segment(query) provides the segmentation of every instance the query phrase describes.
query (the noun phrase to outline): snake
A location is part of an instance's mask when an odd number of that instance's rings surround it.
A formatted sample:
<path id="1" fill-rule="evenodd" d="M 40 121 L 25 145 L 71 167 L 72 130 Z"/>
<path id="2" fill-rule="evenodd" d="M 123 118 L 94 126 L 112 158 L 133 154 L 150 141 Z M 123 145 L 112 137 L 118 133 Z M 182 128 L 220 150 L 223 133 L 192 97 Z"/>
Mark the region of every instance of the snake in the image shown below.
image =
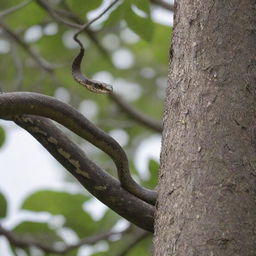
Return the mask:
<path id="1" fill-rule="evenodd" d="M 111 85 L 107 83 L 87 78 L 81 71 L 81 65 L 85 50 L 81 42 L 77 37 L 77 33 L 73 38 L 79 45 L 80 46 L 80 50 L 78 54 L 74 59 L 72 63 L 72 75 L 75 81 L 76 81 L 90 91 L 96 93 L 104 94 L 108 94 L 112 93 L 113 89 Z"/>
<path id="2" fill-rule="evenodd" d="M 143 187 L 134 181 L 130 173 L 128 159 L 126 154 L 123 149 L 116 140 L 92 123 L 83 115 L 73 107 L 52 97 L 36 93 L 20 92 L 13 93 L 5 93 L 0 95 L 0 118 L 8 118 L 21 115 L 33 115 L 42 116 L 53 120 L 64 126 L 92 144 L 110 156 L 114 163 L 115 163 L 121 185 L 125 189 L 142 200 L 150 204 L 154 205 L 156 201 L 157 192 Z"/>
<path id="3" fill-rule="evenodd" d="M 114 162 L 117 168 L 119 180 L 123 188 L 135 195 L 144 201 L 150 204 L 154 205 L 156 201 L 156 191 L 150 190 L 142 187 L 134 181 L 130 174 L 128 160 L 126 155 L 122 148 L 113 138 L 102 131 L 87 120 L 84 116 L 80 116 L 80 112 L 74 120 L 70 120 L 76 127 L 78 123 L 80 127 L 75 128 L 70 126 L 71 125 L 65 126 L 94 145 L 99 148 L 110 156 Z M 79 33 L 83 30 L 79 30 L 73 37 L 80 47 L 80 50 L 78 54 L 74 59 L 72 63 L 72 75 L 75 81 L 76 81 L 82 85 L 91 92 L 105 94 L 113 94 L 113 89 L 110 84 L 87 78 L 81 71 L 81 63 L 84 56 L 84 48 L 82 43 L 78 38 Z M 66 115 L 66 119 L 71 119 L 76 115 L 70 113 Z M 67 108 L 63 106 L 60 112 L 64 110 L 64 108 L 66 112 Z M 49 100 L 48 107 L 51 101 L 49 97 L 46 99 Z M 53 111 L 58 111 L 55 106 Z M 65 125 L 63 122 L 60 123 Z M 58 122 L 55 118 L 54 120 Z M 81 119 L 83 121 L 81 124 Z M 61 113 L 58 115 L 62 115 Z"/>

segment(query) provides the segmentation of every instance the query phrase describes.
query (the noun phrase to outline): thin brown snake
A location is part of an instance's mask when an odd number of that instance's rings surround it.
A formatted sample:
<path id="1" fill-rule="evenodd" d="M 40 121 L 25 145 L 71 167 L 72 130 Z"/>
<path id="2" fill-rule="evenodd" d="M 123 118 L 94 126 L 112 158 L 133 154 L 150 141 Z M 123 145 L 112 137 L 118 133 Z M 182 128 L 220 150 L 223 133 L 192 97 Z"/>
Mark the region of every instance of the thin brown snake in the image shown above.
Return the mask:
<path id="1" fill-rule="evenodd" d="M 95 80 L 90 79 L 83 75 L 83 74 L 81 71 L 81 63 L 84 56 L 84 48 L 82 44 L 79 39 L 75 36 L 74 35 L 74 40 L 78 43 L 80 47 L 80 51 L 78 55 L 74 58 L 72 65 L 72 74 L 74 79 L 79 83 L 85 87 L 90 91 L 94 92 L 95 93 L 108 94 L 112 93 L 113 89 L 111 85 L 107 83 L 102 82 Z"/>
<path id="2" fill-rule="evenodd" d="M 85 139 L 110 156 L 110 157 L 115 163 L 121 185 L 124 188 L 132 194 L 138 197 L 144 201 L 154 205 L 156 200 L 156 192 L 142 187 L 134 181 L 130 173 L 128 159 L 122 147 L 109 135 L 97 127 L 82 115 L 82 114 L 72 107 L 52 97 L 35 93 L 17 92 L 13 93 L 7 93 L 1 94 L 0 101 L 0 118 L 2 118 L 23 115 L 23 114 L 30 115 L 37 115 L 49 118 L 61 124 L 72 131 L 79 136 Z"/>
<path id="3" fill-rule="evenodd" d="M 133 194 L 145 201 L 153 205 L 155 204 L 157 192 L 155 191 L 149 190 L 138 185 L 133 179 L 129 171 L 129 166 L 127 157 L 120 145 L 114 140 L 102 131 L 99 132 L 98 128 L 91 124 L 84 128 L 87 132 L 87 136 L 84 137 L 98 147 L 111 156 L 116 164 L 119 174 L 119 178 L 122 185 L 128 191 Z M 78 43 L 80 47 L 80 51 L 74 59 L 72 63 L 72 75 L 75 80 L 89 90 L 95 93 L 107 94 L 111 94 L 113 90 L 112 86 L 110 84 L 90 79 L 83 75 L 81 71 L 81 63 L 84 56 L 84 48 L 82 43 L 78 38 L 79 33 L 81 32 L 93 22 L 101 16 L 116 3 L 119 1 L 115 0 L 112 4 L 107 7 L 100 15 L 90 22 L 84 26 L 74 35 L 73 39 Z"/>
<path id="4" fill-rule="evenodd" d="M 111 85 L 107 83 L 102 82 L 90 79 L 83 75 L 81 71 L 81 63 L 84 56 L 84 48 L 81 42 L 78 38 L 78 35 L 87 28 L 93 23 L 100 18 L 107 12 L 116 4 L 120 1 L 119 0 L 115 0 L 96 17 L 83 26 L 78 30 L 73 37 L 74 40 L 78 43 L 80 47 L 80 51 L 73 61 L 72 66 L 72 74 L 74 79 L 79 83 L 85 87 L 90 91 L 94 92 L 95 93 L 108 94 L 112 93 L 113 89 Z"/>

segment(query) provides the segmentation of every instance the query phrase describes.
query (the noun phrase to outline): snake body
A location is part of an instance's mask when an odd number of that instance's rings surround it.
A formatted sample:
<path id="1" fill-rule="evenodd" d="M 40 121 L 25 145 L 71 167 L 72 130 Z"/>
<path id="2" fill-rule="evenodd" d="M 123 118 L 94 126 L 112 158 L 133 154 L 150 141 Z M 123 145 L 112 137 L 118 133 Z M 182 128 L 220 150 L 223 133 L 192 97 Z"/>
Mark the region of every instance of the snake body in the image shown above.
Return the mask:
<path id="1" fill-rule="evenodd" d="M 130 173 L 128 159 L 123 149 L 113 138 L 97 127 L 82 115 L 82 114 L 72 107 L 54 98 L 36 93 L 16 92 L 14 93 L 5 93 L 0 96 L 0 118 L 4 119 L 25 114 L 30 115 L 37 115 L 49 118 L 61 124 L 100 149 L 111 157 L 115 164 L 122 187 L 124 188 L 132 194 L 153 205 L 155 204 L 157 192 L 142 187 L 133 180 Z"/>
<path id="2" fill-rule="evenodd" d="M 84 48 L 82 44 L 78 38 L 74 36 L 74 40 L 78 43 L 80 47 L 80 51 L 78 55 L 74 58 L 72 65 L 72 74 L 74 79 L 79 83 L 85 87 L 90 91 L 96 93 L 106 94 L 110 94 L 113 90 L 112 86 L 110 84 L 102 82 L 95 80 L 89 79 L 81 73 L 81 63 L 84 56 Z"/>

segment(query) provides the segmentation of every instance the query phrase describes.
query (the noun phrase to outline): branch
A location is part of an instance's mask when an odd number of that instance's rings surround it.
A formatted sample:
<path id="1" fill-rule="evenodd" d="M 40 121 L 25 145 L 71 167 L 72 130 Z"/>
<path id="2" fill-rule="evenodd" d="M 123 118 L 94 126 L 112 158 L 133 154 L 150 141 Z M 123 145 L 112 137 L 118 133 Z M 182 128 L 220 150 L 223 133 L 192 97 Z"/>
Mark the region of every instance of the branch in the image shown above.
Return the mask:
<path id="1" fill-rule="evenodd" d="M 5 10 L 1 12 L 0 13 L 0 19 L 1 19 L 10 14 L 17 11 L 18 10 L 28 5 L 28 4 L 32 2 L 32 0 L 28 0 L 28 1 L 21 2 L 21 3 L 17 5 Z"/>
<path id="2" fill-rule="evenodd" d="M 161 133 L 162 131 L 162 123 L 159 122 L 155 120 L 150 117 L 139 111 L 131 105 L 126 102 L 118 95 L 114 93 L 113 93 L 109 95 L 110 99 L 112 100 L 124 111 L 132 118 L 143 125 L 157 132 Z"/>
<path id="3" fill-rule="evenodd" d="M 118 176 L 122 186 L 128 191 L 143 200 L 153 205 L 155 203 L 157 194 L 156 192 L 142 187 L 134 181 L 130 174 L 127 156 L 122 148 L 113 138 L 97 127 L 88 120 L 82 114 L 72 107 L 52 97 L 42 95 L 37 93 L 16 92 L 14 93 L 6 93 L 0 95 L 0 117 L 10 119 L 14 116 L 25 114 L 43 116 L 51 119 L 63 125 L 81 137 L 85 139 L 100 149 L 111 157 L 117 167 Z"/>
<path id="4" fill-rule="evenodd" d="M 174 5 L 168 3 L 162 0 L 151 0 L 152 3 L 161 7 L 172 12 L 174 12 Z"/>
<path id="5" fill-rule="evenodd" d="M 142 240 L 147 237 L 150 233 L 147 232 L 143 230 L 140 230 L 138 229 L 130 241 L 127 242 L 125 248 L 123 248 L 121 252 L 119 252 L 117 256 L 124 256 L 135 246 Z"/>
<path id="6" fill-rule="evenodd" d="M 42 0 L 36 0 L 36 1 L 38 4 L 40 6 L 48 12 L 51 17 L 57 21 L 61 22 L 63 24 L 72 28 L 79 28 L 77 29 L 81 28 L 81 25 L 76 23 L 72 23 L 64 19 L 55 12 L 57 11 L 46 2 Z"/>
<path id="7" fill-rule="evenodd" d="M 42 0 L 36 0 L 38 4 L 39 5 L 48 12 L 51 17 L 58 22 L 59 22 L 69 27 L 77 29 L 81 29 L 82 27 L 82 21 L 76 16 L 72 13 L 64 10 L 62 9 L 58 9 L 54 8 L 47 3 L 46 1 Z M 85 33 L 88 35 L 92 42 L 94 42 L 94 43 L 102 53 L 105 56 L 109 59 L 110 59 L 108 54 L 104 47 L 100 44 L 95 34 L 92 30 L 88 29 L 84 29 Z M 76 22 L 74 23 L 70 22 L 62 18 L 60 15 L 63 15 L 69 18 L 74 21 Z"/>
<path id="8" fill-rule="evenodd" d="M 5 24 L 1 21 L 0 22 L 0 26 L 10 38 L 11 38 L 27 52 L 42 69 L 49 73 L 52 73 L 54 68 L 51 64 L 41 58 L 31 49 L 27 43 L 22 39 Z"/>
<path id="9" fill-rule="evenodd" d="M 114 0 L 110 5 L 105 8 L 107 9 L 105 9 L 97 16 L 93 19 L 89 21 L 89 22 L 85 24 L 75 33 L 74 38 L 76 40 L 78 35 L 83 31 L 89 28 L 89 26 L 97 20 L 99 19 L 111 9 L 119 0 Z"/>
<path id="10" fill-rule="evenodd" d="M 46 253 L 65 254 L 83 245 L 89 245 L 94 244 L 102 240 L 109 239 L 111 236 L 123 234 L 127 230 L 120 232 L 113 232 L 109 231 L 85 238 L 80 240 L 76 243 L 71 245 L 65 245 L 64 248 L 59 249 L 54 247 L 54 246 L 47 245 L 38 240 L 31 238 L 22 237 L 22 236 L 6 229 L 0 225 L 0 236 L 2 235 L 6 237 L 9 242 L 13 245 L 20 248 L 27 248 L 32 246 L 37 248 L 40 249 Z"/>
<path id="11" fill-rule="evenodd" d="M 51 122 L 44 118 L 32 116 L 20 116 L 22 117 L 11 118 L 20 126 L 26 130 L 42 144 L 54 158 L 68 170 L 81 184 L 85 188 L 94 196 L 118 214 L 143 229 L 153 232 L 154 211 L 154 207 L 150 205 L 123 189 L 118 181 L 104 171 L 88 158 L 82 150 L 73 142 L 58 128 Z M 2 108 L 2 104 L 0 104 L 0 111 Z M 33 105 L 28 104 L 31 109 Z"/>
<path id="12" fill-rule="evenodd" d="M 18 55 L 17 49 L 16 47 L 12 45 L 11 50 L 11 56 L 13 60 L 14 65 L 16 70 L 16 76 L 15 80 L 14 89 L 15 91 L 19 91 L 21 89 L 24 77 L 24 70 L 23 63 L 21 59 Z"/>

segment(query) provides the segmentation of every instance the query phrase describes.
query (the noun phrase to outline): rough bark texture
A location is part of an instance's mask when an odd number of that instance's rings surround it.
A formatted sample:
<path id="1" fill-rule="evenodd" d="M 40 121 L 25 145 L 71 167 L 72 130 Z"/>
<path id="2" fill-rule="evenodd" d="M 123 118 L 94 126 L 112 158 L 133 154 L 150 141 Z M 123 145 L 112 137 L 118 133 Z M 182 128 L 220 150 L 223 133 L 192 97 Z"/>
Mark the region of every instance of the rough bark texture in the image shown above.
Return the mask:
<path id="1" fill-rule="evenodd" d="M 165 109 L 163 140 L 161 158 L 161 167 L 158 203 L 155 228 L 154 251 L 154 256 L 239 256 L 256 256 L 256 250 L 256 68 L 256 0 L 179 0 L 176 4 L 176 10 L 172 51 L 173 57 L 169 74 L 169 84 Z"/>

